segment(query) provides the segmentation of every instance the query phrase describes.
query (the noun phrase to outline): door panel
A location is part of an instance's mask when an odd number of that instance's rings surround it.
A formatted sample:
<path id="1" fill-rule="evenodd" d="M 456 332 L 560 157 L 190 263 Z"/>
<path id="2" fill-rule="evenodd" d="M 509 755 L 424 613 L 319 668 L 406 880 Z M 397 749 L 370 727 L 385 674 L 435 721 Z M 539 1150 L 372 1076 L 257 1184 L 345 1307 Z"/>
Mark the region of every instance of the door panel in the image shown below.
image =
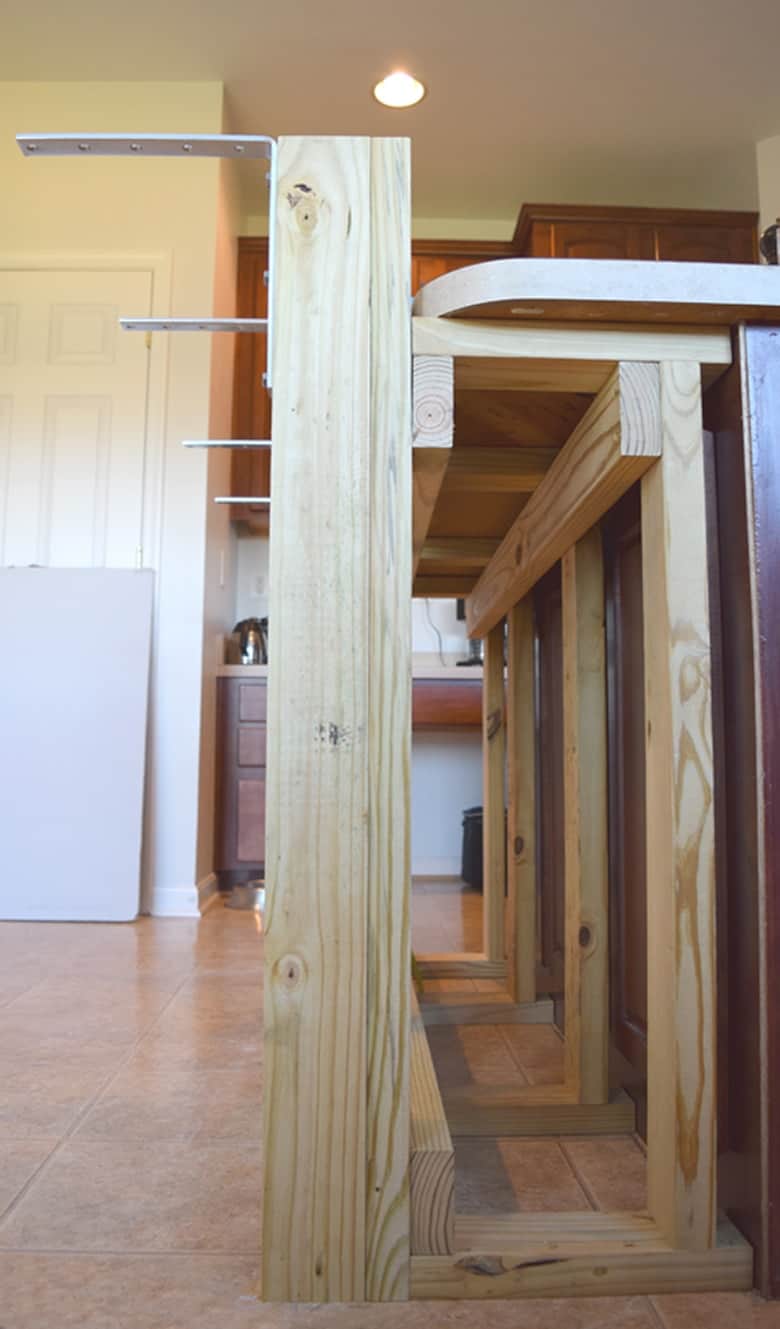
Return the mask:
<path id="1" fill-rule="evenodd" d="M 118 330 L 119 314 L 148 315 L 151 311 L 152 275 L 147 271 L 4 270 L 0 271 L 0 359 L 3 365 L 0 421 L 0 563 L 77 567 L 135 567 L 142 539 L 148 355 L 144 337 Z"/>
<path id="2" fill-rule="evenodd" d="M 609 782 L 610 988 L 612 1038 L 619 1052 L 642 1077 L 646 1072 L 647 1040 L 647 925 L 646 918 L 644 688 L 641 519 L 639 486 L 635 486 L 611 511 L 604 523 L 606 598 Z"/>

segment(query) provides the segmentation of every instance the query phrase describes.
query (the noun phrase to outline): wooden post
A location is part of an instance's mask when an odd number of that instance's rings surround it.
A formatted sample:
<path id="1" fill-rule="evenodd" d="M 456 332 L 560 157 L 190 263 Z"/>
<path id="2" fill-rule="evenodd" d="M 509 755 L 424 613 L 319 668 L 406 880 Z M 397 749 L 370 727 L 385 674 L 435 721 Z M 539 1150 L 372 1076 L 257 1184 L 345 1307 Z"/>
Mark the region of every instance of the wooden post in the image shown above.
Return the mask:
<path id="1" fill-rule="evenodd" d="M 408 139 L 373 139 L 371 145 L 371 469 L 370 516 L 369 849 L 367 969 L 367 1199 L 365 1299 L 371 1300 L 407 1299 L 409 1289 L 409 1068 L 411 943 L 410 939 L 411 653 L 412 499 L 412 460 L 410 362 L 411 171 Z"/>
<path id="2" fill-rule="evenodd" d="M 608 1099 L 609 1008 L 608 1003 L 608 933 L 607 776 L 604 582 L 600 529 L 594 526 L 562 559 L 562 580 L 565 873 L 565 1049 L 566 1080 L 583 1104 L 604 1104 Z"/>
<path id="3" fill-rule="evenodd" d="M 504 721 L 504 623 L 503 618 L 484 639 L 483 701 L 483 950 L 488 960 L 501 962 L 505 957 L 504 903 L 506 850 L 505 813 L 505 771 L 506 741 Z"/>
<path id="4" fill-rule="evenodd" d="M 710 645 L 700 372 L 698 365 L 681 361 L 661 365 L 662 457 L 642 480 L 642 515 L 647 783 L 648 998 L 648 1208 L 673 1247 L 696 1251 L 710 1250 L 715 1241 L 715 894 Z"/>
<path id="5" fill-rule="evenodd" d="M 408 963 L 409 589 L 411 570 L 409 347 L 401 313 L 408 298 L 408 151 L 402 144 L 357 138 L 280 140 L 277 215 L 278 286 L 273 413 L 273 490 L 276 515 L 271 538 L 271 613 L 274 623 L 269 669 L 265 1047 L 265 1168 L 262 1296 L 267 1300 L 318 1302 L 405 1296 L 408 1265 Z M 338 641 L 336 653 L 323 651 L 323 642 Z"/>
<path id="6" fill-rule="evenodd" d="M 532 599 L 527 597 L 512 608 L 508 616 L 507 745 L 509 800 L 507 839 L 508 889 L 507 902 L 507 977 L 510 994 L 515 1002 L 534 1002 L 536 997 L 536 921 L 534 691 L 534 632 Z"/>

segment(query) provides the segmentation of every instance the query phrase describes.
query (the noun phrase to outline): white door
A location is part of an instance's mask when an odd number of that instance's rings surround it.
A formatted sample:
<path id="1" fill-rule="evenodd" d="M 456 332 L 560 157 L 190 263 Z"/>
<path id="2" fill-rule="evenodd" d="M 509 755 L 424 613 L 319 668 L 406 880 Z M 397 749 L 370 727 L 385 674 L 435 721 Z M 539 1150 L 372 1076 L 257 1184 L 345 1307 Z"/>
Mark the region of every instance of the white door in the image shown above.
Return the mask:
<path id="1" fill-rule="evenodd" d="M 39 270 L 1 269 L 0 274 L 0 566 L 23 566 L 132 568 L 137 564 L 143 524 L 148 352 L 144 335 L 120 330 L 118 316 L 151 314 L 152 278 L 151 271 Z"/>

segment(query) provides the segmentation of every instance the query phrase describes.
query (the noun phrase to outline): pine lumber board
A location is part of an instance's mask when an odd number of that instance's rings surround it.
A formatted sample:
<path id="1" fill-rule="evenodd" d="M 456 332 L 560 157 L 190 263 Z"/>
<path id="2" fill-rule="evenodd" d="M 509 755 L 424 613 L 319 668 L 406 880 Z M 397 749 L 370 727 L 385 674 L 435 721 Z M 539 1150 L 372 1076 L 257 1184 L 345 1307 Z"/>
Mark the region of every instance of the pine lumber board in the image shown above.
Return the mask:
<path id="1" fill-rule="evenodd" d="M 426 1027 L 445 1025 L 463 1026 L 476 1025 L 552 1024 L 554 1012 L 553 1003 L 548 999 L 530 1002 L 515 1003 L 510 1000 L 501 1003 L 489 998 L 480 1003 L 476 998 L 481 994 L 471 994 L 467 1000 L 457 994 L 426 994 L 421 1009 Z M 457 1002 L 449 1002 L 436 999 L 445 996 L 449 997 L 458 996 Z"/>
<path id="2" fill-rule="evenodd" d="M 532 1244 L 516 1248 L 460 1250 L 447 1257 L 412 1257 L 411 1294 L 414 1299 L 487 1299 L 621 1295 L 657 1295 L 673 1293 L 750 1290 L 753 1277 L 753 1249 L 726 1219 L 719 1224 L 717 1245 L 705 1252 L 681 1251 L 651 1240 L 641 1240 L 629 1215 L 623 1239 L 617 1232 L 615 1242 L 595 1239 L 590 1253 L 586 1243 L 570 1242 L 557 1254 L 540 1255 L 539 1247 Z"/>
<path id="3" fill-rule="evenodd" d="M 535 829 L 536 825 L 534 665 L 534 626 L 532 601 L 527 597 L 513 606 L 508 615 L 507 704 L 507 756 L 509 803 L 507 830 L 507 981 L 510 994 L 516 1002 L 543 1005 L 548 1003 L 536 1003 L 536 966 L 537 950 Z"/>
<path id="4" fill-rule="evenodd" d="M 714 1241 L 716 1214 L 715 854 L 710 641 L 705 488 L 699 367 L 681 362 L 661 365 L 663 458 L 642 480 L 642 552 L 645 671 L 648 931 L 648 1081 L 652 1087 L 648 1107 L 648 1205 L 670 1243 L 687 1251 L 707 1251 Z"/>
<path id="5" fill-rule="evenodd" d="M 565 998 L 565 1074 L 581 1103 L 605 1103 L 609 1096 L 609 1028 L 608 799 L 604 566 L 600 528 L 594 527 L 563 555 L 562 565 L 563 738 L 564 751 Z"/>
<path id="6" fill-rule="evenodd" d="M 505 726 L 504 661 L 504 623 L 502 619 L 488 634 L 483 644 L 484 650 L 482 700 L 483 808 L 483 947 L 488 960 L 505 962 L 505 886 L 506 864 L 505 796 L 506 731 Z"/>
<path id="7" fill-rule="evenodd" d="M 468 634 L 484 637 L 507 611 L 530 591 L 538 580 L 578 541 L 661 455 L 660 386 L 657 365 L 621 362 L 613 372 L 608 383 L 586 413 L 503 540 L 498 551 L 480 577 L 466 604 Z"/>
<path id="8" fill-rule="evenodd" d="M 450 457 L 444 486 L 445 492 L 487 493 L 501 492 L 532 493 L 539 485 L 557 455 L 558 447 L 494 447 L 480 446 L 455 446 Z"/>
<path id="9" fill-rule="evenodd" d="M 504 979 L 506 975 L 506 960 L 490 960 L 484 953 L 471 953 L 443 952 L 441 953 L 415 953 L 415 959 L 422 978 L 439 979 L 457 978 L 474 979 Z"/>
<path id="10" fill-rule="evenodd" d="M 582 1252 L 583 1246 L 592 1252 L 605 1243 L 663 1247 L 666 1243 L 650 1214 L 618 1211 L 576 1211 L 504 1213 L 491 1215 L 455 1215 L 455 1249 L 462 1251 L 506 1250 L 561 1254 Z"/>
<path id="11" fill-rule="evenodd" d="M 604 386 L 613 367 L 620 362 L 658 363 L 663 359 L 685 359 L 723 369 L 733 361 L 729 331 L 722 328 L 668 328 L 552 323 L 521 324 L 457 318 L 413 317 L 413 353 L 454 357 L 456 388 L 598 393 Z"/>
<path id="12" fill-rule="evenodd" d="M 271 531 L 271 612 L 275 624 L 268 679 L 267 902 L 265 916 L 265 1148 L 262 1295 L 266 1300 L 314 1302 L 364 1300 L 366 1235 L 366 965 L 368 830 L 370 405 L 369 401 L 370 155 L 368 139 L 280 139 L 277 191 L 278 289 L 274 370 L 272 471 L 275 503 L 285 517 Z M 322 642 L 335 639 L 351 643 L 338 668 L 322 652 Z"/>
<path id="13" fill-rule="evenodd" d="M 412 463 L 409 306 L 410 292 L 411 171 L 409 140 L 377 138 L 371 140 L 370 439 L 371 443 L 368 726 L 369 804 L 367 925 L 366 1208 L 365 1297 L 371 1301 L 407 1300 L 409 1287 L 410 1222 L 409 1201 L 409 975 L 410 971 L 411 619 L 409 596 L 412 550 Z"/>
<path id="14" fill-rule="evenodd" d="M 416 996 L 412 990 L 411 1003 L 410 1179 L 411 1201 L 411 1245 L 414 1253 L 441 1254 L 453 1250 L 455 1160 L 452 1142 L 424 1026 Z"/>
<path id="15" fill-rule="evenodd" d="M 452 358 L 447 356 L 415 356 L 412 361 L 413 520 L 412 545 L 412 572 L 416 571 L 442 484 L 449 464 L 453 443 L 454 417 L 454 371 Z M 402 340 L 408 345 L 408 331 Z"/>
<path id="16" fill-rule="evenodd" d="M 451 1135 L 475 1137 L 516 1137 L 562 1135 L 592 1135 L 631 1133 L 635 1127 L 635 1108 L 632 1100 L 621 1090 L 606 1104 L 582 1104 L 575 1101 L 571 1088 L 563 1083 L 548 1085 L 472 1085 L 450 1089 L 443 1095 Z"/>

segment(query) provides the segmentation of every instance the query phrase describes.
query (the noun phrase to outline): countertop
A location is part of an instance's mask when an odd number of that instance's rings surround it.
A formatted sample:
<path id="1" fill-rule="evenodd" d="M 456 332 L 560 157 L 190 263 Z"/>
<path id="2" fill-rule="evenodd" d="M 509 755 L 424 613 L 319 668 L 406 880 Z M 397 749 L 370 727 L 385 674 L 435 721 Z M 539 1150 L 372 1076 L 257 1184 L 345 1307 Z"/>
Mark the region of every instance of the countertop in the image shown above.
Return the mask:
<path id="1" fill-rule="evenodd" d="M 441 662 L 428 656 L 413 657 L 412 676 L 417 680 L 452 681 L 462 682 L 482 680 L 483 671 L 481 666 L 458 667 L 454 662 L 442 665 Z M 221 677 L 253 679 L 268 679 L 268 665 L 219 664 L 216 668 L 216 676 Z"/>

